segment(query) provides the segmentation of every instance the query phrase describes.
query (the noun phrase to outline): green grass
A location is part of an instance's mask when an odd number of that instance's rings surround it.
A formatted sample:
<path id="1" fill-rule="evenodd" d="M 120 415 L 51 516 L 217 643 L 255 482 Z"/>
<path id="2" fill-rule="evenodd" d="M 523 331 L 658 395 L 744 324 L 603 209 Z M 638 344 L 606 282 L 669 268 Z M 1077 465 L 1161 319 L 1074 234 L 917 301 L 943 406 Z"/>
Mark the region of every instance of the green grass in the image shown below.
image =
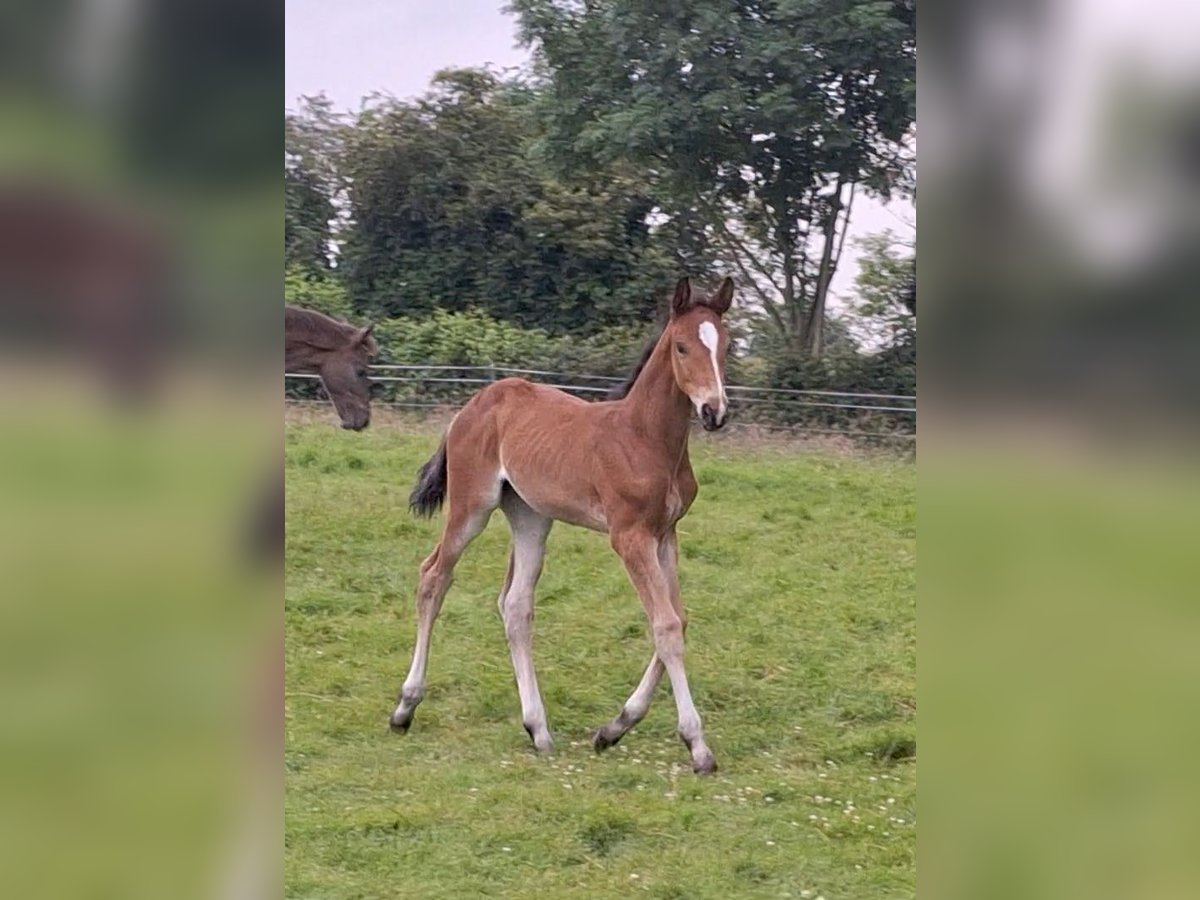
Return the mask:
<path id="1" fill-rule="evenodd" d="M 908 462 L 826 456 L 697 441 L 692 451 L 701 493 L 681 528 L 681 583 L 690 618 L 687 662 L 693 693 L 721 769 L 713 779 L 694 776 L 675 732 L 674 704 L 664 683 L 647 719 L 606 755 L 592 752 L 588 734 L 612 716 L 637 682 L 651 653 L 642 612 L 606 537 L 559 524 L 553 530 L 538 594 L 535 658 L 557 752 L 541 759 L 528 746 L 496 602 L 506 565 L 507 527 L 498 513 L 461 561 L 433 637 L 427 695 L 407 736 L 391 734 L 386 722 L 409 662 L 414 632 L 413 595 L 418 564 L 435 543 L 439 522 L 416 521 L 405 509 L 413 474 L 436 445 L 437 434 L 380 429 L 353 435 L 321 423 L 288 427 L 286 893 L 291 897 L 765 897 L 885 898 L 915 896 L 915 468 Z"/>

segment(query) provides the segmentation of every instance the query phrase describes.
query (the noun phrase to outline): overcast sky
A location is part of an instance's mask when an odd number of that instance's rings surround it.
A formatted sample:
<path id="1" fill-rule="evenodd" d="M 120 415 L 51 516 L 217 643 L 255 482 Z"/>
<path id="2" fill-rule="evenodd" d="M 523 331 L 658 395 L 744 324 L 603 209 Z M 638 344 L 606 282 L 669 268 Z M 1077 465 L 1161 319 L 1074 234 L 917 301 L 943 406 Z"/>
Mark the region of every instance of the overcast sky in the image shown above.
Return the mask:
<path id="1" fill-rule="evenodd" d="M 290 109 L 299 97 L 323 92 L 339 107 L 355 110 L 363 97 L 377 90 L 404 98 L 423 93 L 435 71 L 448 67 L 493 64 L 501 68 L 525 63 L 529 54 L 516 45 L 514 20 L 502 12 L 503 2 L 488 0 L 287 0 L 285 97 Z M 852 289 L 857 267 L 853 258 L 853 238 L 890 229 L 900 238 L 909 239 L 914 236 L 915 210 L 907 201 L 886 206 L 860 196 L 855 200 L 845 254 L 831 289 L 835 297 L 845 297 Z M 675 276 L 664 275 L 664 284 Z"/>

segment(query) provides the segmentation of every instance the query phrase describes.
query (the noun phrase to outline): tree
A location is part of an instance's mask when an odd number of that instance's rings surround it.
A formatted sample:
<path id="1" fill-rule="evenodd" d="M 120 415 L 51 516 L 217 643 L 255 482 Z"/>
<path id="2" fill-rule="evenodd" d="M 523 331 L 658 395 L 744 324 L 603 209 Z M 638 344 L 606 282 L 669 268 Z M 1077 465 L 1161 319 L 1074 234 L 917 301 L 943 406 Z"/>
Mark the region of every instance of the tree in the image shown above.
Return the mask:
<path id="1" fill-rule="evenodd" d="M 916 394 L 916 255 L 912 245 L 898 241 L 890 231 L 860 239 L 859 272 L 856 279 L 857 299 L 853 304 L 856 331 L 860 341 L 871 351 L 863 357 L 864 382 L 874 391 L 892 394 Z"/>
<path id="2" fill-rule="evenodd" d="M 284 171 L 285 203 L 285 265 L 294 271 L 302 271 L 314 276 L 325 275 L 330 267 L 330 255 L 336 209 L 335 203 L 342 191 L 337 172 L 342 122 L 324 96 L 314 98 L 303 98 L 300 111 L 285 115 L 285 148 Z"/>
<path id="3" fill-rule="evenodd" d="M 359 311 L 373 317 L 480 309 L 501 320 L 558 334 L 587 334 L 652 318 L 664 287 L 677 277 L 673 231 L 652 225 L 657 200 L 637 169 L 617 163 L 564 174 L 551 172 L 539 156 L 541 129 L 534 112 L 534 90 L 520 78 L 504 78 L 489 70 L 459 69 L 438 73 L 428 94 L 411 103 L 377 96 L 341 132 L 338 173 L 345 190 L 346 224 L 340 233 L 339 271 Z"/>
<path id="4" fill-rule="evenodd" d="M 858 316 L 854 328 L 861 343 L 869 347 L 891 349 L 902 346 L 911 347 L 915 357 L 916 311 L 916 255 L 911 245 L 900 243 L 890 230 L 860 239 L 857 243 L 862 251 L 858 259 L 859 271 L 855 282 L 858 295 L 852 307 Z"/>
<path id="5" fill-rule="evenodd" d="M 697 0 L 684 4 L 649 3 L 633 0 L 512 0 L 524 42 L 531 47 L 547 88 L 541 110 L 546 122 L 546 151 L 564 167 L 625 162 L 646 173 L 657 196 L 671 198 L 662 211 L 684 229 L 700 228 L 736 269 L 780 334 L 813 355 L 822 353 L 828 290 L 840 259 L 855 190 L 861 189 L 883 197 L 912 188 L 911 132 L 915 115 L 915 9 L 911 0 Z"/>
<path id="6" fill-rule="evenodd" d="M 284 180 L 285 194 L 285 264 L 314 273 L 328 271 L 331 234 L 330 222 L 335 214 L 333 205 L 311 172 L 299 165 L 285 168 Z"/>

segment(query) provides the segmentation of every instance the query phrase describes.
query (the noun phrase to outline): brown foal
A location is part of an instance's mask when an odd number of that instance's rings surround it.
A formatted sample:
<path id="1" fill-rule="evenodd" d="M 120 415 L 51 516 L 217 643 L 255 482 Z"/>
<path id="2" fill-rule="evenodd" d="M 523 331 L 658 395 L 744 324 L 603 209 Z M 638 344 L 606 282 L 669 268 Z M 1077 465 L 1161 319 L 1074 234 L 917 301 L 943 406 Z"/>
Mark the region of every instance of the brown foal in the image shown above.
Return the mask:
<path id="1" fill-rule="evenodd" d="M 429 516 L 445 500 L 447 507 L 441 541 L 422 564 L 416 600 L 418 627 L 412 663 L 390 723 L 395 730 L 406 731 L 424 694 L 430 636 L 458 559 L 498 506 L 505 513 L 513 535 L 507 577 L 499 598 L 526 729 L 538 751 L 554 748 L 532 660 L 534 590 L 542 568 L 546 540 L 554 519 L 608 533 L 648 616 L 655 650 L 642 680 L 615 718 L 595 732 L 593 743 L 598 752 L 614 744 L 644 717 L 664 671 L 670 679 L 677 706 L 679 735 L 690 750 L 694 771 L 709 774 L 717 769 L 691 696 L 684 666 L 684 636 L 687 620 L 678 585 L 676 525 L 696 497 L 697 485 L 688 456 L 688 436 L 693 408 L 708 431 L 723 426 L 727 410 L 724 374 L 728 337 L 721 318 L 732 302 L 733 284 L 727 277 L 714 296 L 696 300 L 686 277 L 675 288 L 669 321 L 622 399 L 591 403 L 552 388 L 517 379 L 504 379 L 478 392 L 454 418 L 436 454 L 423 466 L 410 502 L 417 513 Z"/>
<path id="2" fill-rule="evenodd" d="M 371 335 L 372 325 L 357 327 L 334 319 L 319 312 L 285 304 L 285 368 L 287 372 L 317 374 L 339 415 L 343 428 L 358 431 L 368 426 L 370 419 L 370 382 L 367 365 L 378 350 Z"/>

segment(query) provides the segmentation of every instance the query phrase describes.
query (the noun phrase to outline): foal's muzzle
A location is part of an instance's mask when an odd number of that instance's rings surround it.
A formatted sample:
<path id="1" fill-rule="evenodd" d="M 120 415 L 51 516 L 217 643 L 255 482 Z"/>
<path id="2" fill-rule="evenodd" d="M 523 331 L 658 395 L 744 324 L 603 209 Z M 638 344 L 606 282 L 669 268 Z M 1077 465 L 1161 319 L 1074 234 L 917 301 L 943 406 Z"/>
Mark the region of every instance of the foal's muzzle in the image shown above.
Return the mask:
<path id="1" fill-rule="evenodd" d="M 718 411 L 708 404 L 703 404 L 700 411 L 703 426 L 706 431 L 714 431 L 720 429 L 725 423 L 727 419 L 727 413 L 724 411 Z"/>

